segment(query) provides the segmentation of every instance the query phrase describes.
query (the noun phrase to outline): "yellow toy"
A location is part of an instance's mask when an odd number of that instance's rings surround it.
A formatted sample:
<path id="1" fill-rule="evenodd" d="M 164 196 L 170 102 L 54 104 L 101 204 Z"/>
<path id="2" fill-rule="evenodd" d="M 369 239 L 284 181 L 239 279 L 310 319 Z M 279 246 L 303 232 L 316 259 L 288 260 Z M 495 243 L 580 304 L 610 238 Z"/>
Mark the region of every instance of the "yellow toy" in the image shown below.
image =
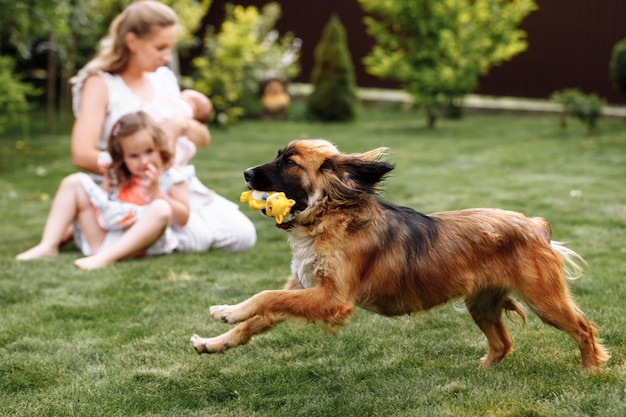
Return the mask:
<path id="1" fill-rule="evenodd" d="M 275 193 L 273 192 L 269 192 L 253 190 L 247 190 L 249 191 L 242 192 L 240 196 L 240 202 L 244 203 L 247 202 L 251 210 L 260 210 L 265 209 L 267 199 L 270 195 Z"/>
<path id="2" fill-rule="evenodd" d="M 272 217 L 275 217 L 278 224 L 281 224 L 284 218 L 284 217 L 288 215 L 291 209 L 295 204 L 295 200 L 287 198 L 284 192 L 279 192 L 271 195 L 267 198 L 266 203 L 265 214 Z"/>
<path id="3" fill-rule="evenodd" d="M 251 210 L 263 210 L 266 215 L 271 217 L 275 217 L 278 224 L 281 224 L 283 220 L 289 213 L 291 209 L 295 204 L 295 201 L 287 198 L 284 192 L 273 192 L 253 190 L 249 190 L 241 193 L 240 200 L 243 204 L 247 202 Z"/>

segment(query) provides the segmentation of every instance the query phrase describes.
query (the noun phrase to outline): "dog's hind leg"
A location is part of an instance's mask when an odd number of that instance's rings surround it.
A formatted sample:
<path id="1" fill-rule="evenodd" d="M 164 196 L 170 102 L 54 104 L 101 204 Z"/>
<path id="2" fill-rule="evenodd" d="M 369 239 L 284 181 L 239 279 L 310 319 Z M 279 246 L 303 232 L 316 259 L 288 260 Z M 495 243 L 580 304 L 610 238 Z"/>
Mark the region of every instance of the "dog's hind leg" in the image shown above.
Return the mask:
<path id="1" fill-rule="evenodd" d="M 543 269 L 538 272 L 537 282 L 533 285 L 524 285 L 516 290 L 525 298 L 532 309 L 543 321 L 569 334 L 577 343 L 580 349 L 583 369 L 595 371 L 599 370 L 602 364 L 608 360 L 609 356 L 606 350 L 596 339 L 596 332 L 594 327 L 575 303 L 571 297 L 565 283 L 561 266 L 557 263 L 550 265 L 543 264 Z"/>
<path id="2" fill-rule="evenodd" d="M 480 291 L 466 298 L 465 303 L 474 321 L 486 336 L 488 344 L 488 354 L 481 359 L 481 366 L 488 367 L 501 361 L 512 349 L 512 341 L 504 324 L 502 312 L 504 310 L 517 312 L 525 321 L 525 316 L 523 311 L 519 305 L 507 295 L 507 290 L 500 288 L 488 288 Z"/>
<path id="3" fill-rule="evenodd" d="M 212 338 L 202 338 L 195 333 L 191 338 L 191 343 L 198 354 L 207 353 L 222 353 L 231 348 L 248 343 L 253 336 L 264 332 L 273 327 L 269 324 L 260 316 L 256 316 L 246 321 L 240 323 L 229 331 Z M 279 323 L 274 322 L 274 325 Z"/>

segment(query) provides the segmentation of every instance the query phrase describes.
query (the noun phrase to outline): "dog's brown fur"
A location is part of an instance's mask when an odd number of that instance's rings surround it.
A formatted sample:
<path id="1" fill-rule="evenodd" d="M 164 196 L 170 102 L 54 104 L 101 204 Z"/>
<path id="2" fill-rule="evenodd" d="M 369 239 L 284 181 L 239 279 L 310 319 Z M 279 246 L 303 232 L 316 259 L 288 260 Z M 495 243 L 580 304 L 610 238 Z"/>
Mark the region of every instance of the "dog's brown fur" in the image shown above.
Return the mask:
<path id="1" fill-rule="evenodd" d="M 362 154 L 343 154 L 325 140 L 297 140 L 282 149 L 274 161 L 247 170 L 244 174 L 249 187 L 262 190 L 282 191 L 296 202 L 288 231 L 293 254 L 292 274 L 284 290 L 264 291 L 239 304 L 210 307 L 211 316 L 223 322 L 238 325 L 222 335 L 207 339 L 194 335 L 191 342 L 198 353 L 217 353 L 250 341 L 252 337 L 291 317 L 297 317 L 334 326 L 346 324 L 356 305 L 390 317 L 426 310 L 454 299 L 462 298 L 475 322 L 488 338 L 488 354 L 481 360 L 484 366 L 496 364 L 512 350 L 512 342 L 504 325 L 502 312 L 515 312 L 525 319 L 523 308 L 508 295 L 514 291 L 524 298 L 543 321 L 571 335 L 580 347 L 583 369 L 598 370 L 610 356 L 596 338 L 594 328 L 574 302 L 565 283 L 564 264 L 579 271 L 573 259 L 579 255 L 556 242 L 552 242 L 549 224 L 543 218 L 528 218 L 519 213 L 495 209 L 472 209 L 423 215 L 408 208 L 395 206 L 376 197 L 376 186 L 394 166 L 381 160 L 385 150 L 381 148 Z"/>

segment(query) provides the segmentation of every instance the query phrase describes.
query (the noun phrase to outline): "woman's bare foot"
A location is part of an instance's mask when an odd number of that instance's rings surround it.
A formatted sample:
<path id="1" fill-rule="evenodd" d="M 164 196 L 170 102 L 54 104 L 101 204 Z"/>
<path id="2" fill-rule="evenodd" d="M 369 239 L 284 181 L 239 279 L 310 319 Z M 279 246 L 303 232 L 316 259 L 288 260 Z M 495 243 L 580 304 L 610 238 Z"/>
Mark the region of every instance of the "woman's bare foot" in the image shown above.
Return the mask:
<path id="1" fill-rule="evenodd" d="M 86 257 L 77 259 L 74 261 L 74 265 L 80 269 L 89 270 L 101 268 L 115 263 L 115 260 L 111 260 L 103 257 L 98 254 Z"/>
<path id="2" fill-rule="evenodd" d="M 46 257 L 53 257 L 58 255 L 58 247 L 52 247 L 41 244 L 39 244 L 26 251 L 21 253 L 16 256 L 16 260 L 24 261 L 25 260 L 31 260 L 38 259 Z"/>

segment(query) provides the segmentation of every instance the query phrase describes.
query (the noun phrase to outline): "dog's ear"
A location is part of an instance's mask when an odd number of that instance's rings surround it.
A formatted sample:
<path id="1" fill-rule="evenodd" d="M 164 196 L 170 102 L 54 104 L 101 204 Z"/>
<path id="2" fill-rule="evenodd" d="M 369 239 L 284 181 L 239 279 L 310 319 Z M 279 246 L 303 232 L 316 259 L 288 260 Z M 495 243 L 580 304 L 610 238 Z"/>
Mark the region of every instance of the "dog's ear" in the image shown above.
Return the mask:
<path id="1" fill-rule="evenodd" d="M 384 179 L 385 175 L 393 169 L 393 165 L 385 161 L 378 160 L 384 152 L 382 147 L 365 153 L 366 154 L 352 155 L 340 154 L 333 156 L 325 161 L 320 168 L 320 170 L 332 174 L 333 180 L 331 186 L 338 194 L 344 198 L 354 197 L 357 194 L 365 192 L 369 194 L 378 192 L 376 185 Z"/>
<path id="2" fill-rule="evenodd" d="M 388 149 L 387 147 L 380 147 L 361 154 L 353 154 L 353 156 L 361 159 L 365 161 L 378 161 L 383 159 L 387 155 Z"/>
<path id="3" fill-rule="evenodd" d="M 394 168 L 392 164 L 384 161 L 374 161 L 368 162 L 360 160 L 354 160 L 354 162 L 345 165 L 346 170 L 344 174 L 349 176 L 353 180 L 357 182 L 364 191 L 371 192 L 377 192 L 376 185 L 383 180 L 387 173 L 391 171 Z"/>

